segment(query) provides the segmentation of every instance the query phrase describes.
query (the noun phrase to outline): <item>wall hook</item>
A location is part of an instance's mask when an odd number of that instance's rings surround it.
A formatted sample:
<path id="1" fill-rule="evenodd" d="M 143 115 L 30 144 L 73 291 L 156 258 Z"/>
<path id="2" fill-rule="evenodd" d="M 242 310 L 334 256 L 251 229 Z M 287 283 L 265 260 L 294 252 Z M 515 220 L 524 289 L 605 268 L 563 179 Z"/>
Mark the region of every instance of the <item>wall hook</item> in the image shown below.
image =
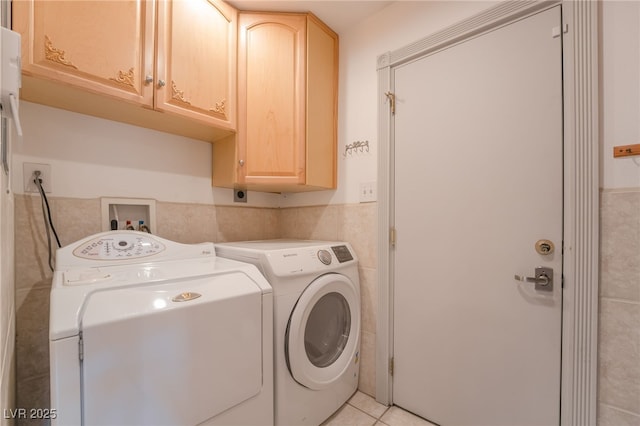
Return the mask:
<path id="1" fill-rule="evenodd" d="M 370 150 L 369 145 L 369 141 L 356 141 L 352 143 L 345 146 L 345 150 L 342 157 L 346 157 L 347 155 L 351 155 L 354 153 L 361 152 L 359 153 L 367 152 L 367 154 Z"/>

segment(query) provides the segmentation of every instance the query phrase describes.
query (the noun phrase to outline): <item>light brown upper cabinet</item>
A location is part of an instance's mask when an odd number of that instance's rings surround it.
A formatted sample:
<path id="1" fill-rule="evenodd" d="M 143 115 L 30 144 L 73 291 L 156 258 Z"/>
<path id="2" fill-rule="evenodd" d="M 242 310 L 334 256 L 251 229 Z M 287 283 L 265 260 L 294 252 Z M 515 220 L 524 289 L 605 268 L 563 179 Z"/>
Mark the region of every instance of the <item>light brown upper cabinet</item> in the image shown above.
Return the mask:
<path id="1" fill-rule="evenodd" d="M 214 140 L 236 130 L 236 68 L 237 10 L 220 0 L 131 0 L 127 1 L 15 0 L 13 4 L 13 28 L 22 34 L 23 80 L 22 99 L 206 140 Z"/>
<path id="2" fill-rule="evenodd" d="M 158 26 L 156 100 L 155 109 L 173 112 L 201 120 L 209 124 L 236 130 L 236 69 L 237 11 L 222 1 L 218 0 L 167 0 L 158 2 Z"/>
<path id="3" fill-rule="evenodd" d="M 290 192 L 336 188 L 338 57 L 338 36 L 312 14 L 286 13 L 240 13 L 238 43 L 238 134 L 214 144 L 213 181 L 215 186 L 237 187 L 274 192 Z"/>

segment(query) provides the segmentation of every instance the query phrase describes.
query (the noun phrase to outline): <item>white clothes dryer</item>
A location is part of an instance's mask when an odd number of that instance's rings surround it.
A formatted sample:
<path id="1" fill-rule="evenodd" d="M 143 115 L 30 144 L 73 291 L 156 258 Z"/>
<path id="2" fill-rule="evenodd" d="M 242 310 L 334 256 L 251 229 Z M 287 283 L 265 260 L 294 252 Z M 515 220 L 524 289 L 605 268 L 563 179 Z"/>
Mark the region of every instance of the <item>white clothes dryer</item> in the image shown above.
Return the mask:
<path id="1" fill-rule="evenodd" d="M 185 245 L 136 231 L 113 231 L 95 235 L 58 250 L 52 285 L 50 320 L 51 406 L 56 409 L 52 425 L 241 425 L 273 425 L 273 420 L 272 289 L 254 265 L 216 257 L 213 243 Z"/>
<path id="2" fill-rule="evenodd" d="M 266 240 L 258 241 L 216 244 L 216 249 L 219 256 L 256 264 L 273 288 L 274 300 L 274 335 L 275 425 L 318 425 L 339 409 L 357 389 L 359 373 L 360 329 L 360 288 L 357 258 L 351 246 L 344 242 L 302 241 L 298 240 Z"/>

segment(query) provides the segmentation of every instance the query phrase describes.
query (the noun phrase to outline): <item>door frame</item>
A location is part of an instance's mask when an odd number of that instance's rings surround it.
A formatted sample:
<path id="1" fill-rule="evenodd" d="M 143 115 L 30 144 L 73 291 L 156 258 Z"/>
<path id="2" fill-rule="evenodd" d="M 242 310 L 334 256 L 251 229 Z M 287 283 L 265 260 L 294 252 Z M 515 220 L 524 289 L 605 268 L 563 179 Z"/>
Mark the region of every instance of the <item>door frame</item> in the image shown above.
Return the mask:
<path id="1" fill-rule="evenodd" d="M 565 425 L 596 425 L 597 395 L 597 360 L 599 256 L 599 94 L 598 74 L 599 4 L 589 0 L 542 0 L 516 1 L 508 0 L 407 46 L 379 55 L 377 64 L 378 84 L 378 140 L 379 144 L 378 167 L 378 291 L 379 299 L 376 332 L 376 400 L 387 405 L 393 404 L 391 365 L 393 354 L 393 275 L 394 255 L 393 244 L 394 204 L 393 181 L 395 161 L 394 154 L 394 124 L 387 92 L 393 92 L 393 71 L 395 67 L 536 13 L 560 5 L 562 10 L 564 176 L 564 218 L 564 257 L 561 374 L 561 403 L 560 424 Z"/>

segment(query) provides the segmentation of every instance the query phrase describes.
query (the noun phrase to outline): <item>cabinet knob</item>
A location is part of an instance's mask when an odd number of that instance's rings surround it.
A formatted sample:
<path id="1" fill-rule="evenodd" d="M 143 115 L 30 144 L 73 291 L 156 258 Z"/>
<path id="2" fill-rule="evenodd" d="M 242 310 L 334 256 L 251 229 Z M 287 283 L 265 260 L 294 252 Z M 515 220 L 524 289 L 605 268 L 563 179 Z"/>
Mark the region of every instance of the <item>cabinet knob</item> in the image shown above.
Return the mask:
<path id="1" fill-rule="evenodd" d="M 165 81 L 161 79 L 161 80 L 158 81 L 158 87 L 163 87 L 167 84 L 166 83 Z"/>
<path id="2" fill-rule="evenodd" d="M 147 75 L 146 74 L 144 82 L 146 86 L 152 83 L 153 81 L 153 76 L 151 75 Z"/>
<path id="3" fill-rule="evenodd" d="M 239 159 L 239 164 L 240 166 L 244 166 L 245 162 L 245 161 L 241 159 L 240 161 Z"/>

